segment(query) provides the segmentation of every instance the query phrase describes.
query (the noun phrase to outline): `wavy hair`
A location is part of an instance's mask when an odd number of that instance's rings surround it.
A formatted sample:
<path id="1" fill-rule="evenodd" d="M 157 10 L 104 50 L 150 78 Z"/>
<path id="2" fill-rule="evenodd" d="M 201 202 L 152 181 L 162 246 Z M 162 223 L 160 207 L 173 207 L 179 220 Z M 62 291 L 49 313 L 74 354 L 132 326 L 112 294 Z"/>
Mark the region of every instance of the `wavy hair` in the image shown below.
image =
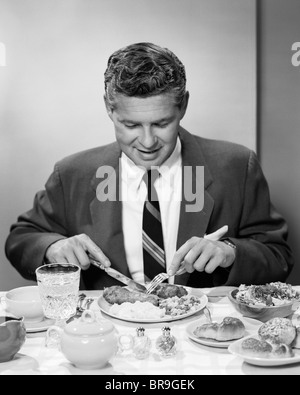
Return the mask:
<path id="1" fill-rule="evenodd" d="M 144 42 L 130 45 L 114 52 L 108 60 L 107 68 L 104 75 L 105 85 L 105 98 L 109 106 L 113 108 L 116 95 L 120 94 L 131 97 L 138 97 L 143 98 L 166 93 L 170 93 L 174 94 L 176 104 L 180 106 L 186 92 L 186 78 L 185 67 L 173 52 L 166 48 L 163 48 L 151 43 Z"/>

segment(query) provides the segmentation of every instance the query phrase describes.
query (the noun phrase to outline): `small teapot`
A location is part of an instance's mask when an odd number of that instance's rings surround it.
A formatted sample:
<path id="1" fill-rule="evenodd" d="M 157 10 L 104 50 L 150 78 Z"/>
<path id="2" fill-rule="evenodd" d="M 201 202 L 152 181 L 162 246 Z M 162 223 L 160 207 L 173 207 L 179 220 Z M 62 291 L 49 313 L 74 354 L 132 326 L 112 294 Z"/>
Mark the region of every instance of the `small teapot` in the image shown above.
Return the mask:
<path id="1" fill-rule="evenodd" d="M 80 319 L 74 320 L 66 325 L 64 329 L 54 326 L 49 328 L 48 331 L 47 336 L 54 336 L 58 333 L 60 337 L 60 343 L 61 351 L 68 360 L 78 368 L 86 370 L 99 369 L 105 367 L 109 361 L 116 353 L 118 349 L 118 340 L 115 327 L 110 321 L 97 318 L 95 312 L 91 310 L 85 310 Z"/>

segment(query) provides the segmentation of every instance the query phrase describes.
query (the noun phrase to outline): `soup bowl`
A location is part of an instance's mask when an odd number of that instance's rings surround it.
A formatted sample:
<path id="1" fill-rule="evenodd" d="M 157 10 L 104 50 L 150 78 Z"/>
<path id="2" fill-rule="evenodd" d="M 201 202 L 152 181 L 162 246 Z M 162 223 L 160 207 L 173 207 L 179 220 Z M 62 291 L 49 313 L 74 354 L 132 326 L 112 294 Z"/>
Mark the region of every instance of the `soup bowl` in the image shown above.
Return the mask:
<path id="1" fill-rule="evenodd" d="M 19 351 L 23 345 L 26 339 L 26 331 L 24 323 L 23 318 L 19 318 L 11 316 L 0 316 L 0 363 L 11 361 Z"/>
<path id="2" fill-rule="evenodd" d="M 27 286 L 13 289 L 6 293 L 5 299 L 6 307 L 6 311 L 10 314 L 16 317 L 23 317 L 25 322 L 30 323 L 36 323 L 41 322 L 44 318 L 44 314 L 39 292 L 38 287 L 36 286 Z"/>

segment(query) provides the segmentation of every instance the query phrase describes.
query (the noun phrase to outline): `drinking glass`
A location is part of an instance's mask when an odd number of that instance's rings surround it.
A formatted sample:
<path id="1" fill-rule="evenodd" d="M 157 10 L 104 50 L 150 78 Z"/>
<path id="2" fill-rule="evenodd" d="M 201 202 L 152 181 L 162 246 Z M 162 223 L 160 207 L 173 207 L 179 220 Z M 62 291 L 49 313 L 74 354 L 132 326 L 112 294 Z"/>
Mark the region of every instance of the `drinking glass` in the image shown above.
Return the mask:
<path id="1" fill-rule="evenodd" d="M 41 266 L 36 271 L 37 282 L 40 295 L 45 316 L 50 319 L 55 319 L 55 327 L 63 328 L 65 325 L 67 320 L 76 314 L 78 298 L 81 268 L 75 264 L 63 263 L 55 263 Z M 59 346 L 60 340 L 59 338 L 53 339 L 50 334 L 47 338 L 46 346 Z"/>

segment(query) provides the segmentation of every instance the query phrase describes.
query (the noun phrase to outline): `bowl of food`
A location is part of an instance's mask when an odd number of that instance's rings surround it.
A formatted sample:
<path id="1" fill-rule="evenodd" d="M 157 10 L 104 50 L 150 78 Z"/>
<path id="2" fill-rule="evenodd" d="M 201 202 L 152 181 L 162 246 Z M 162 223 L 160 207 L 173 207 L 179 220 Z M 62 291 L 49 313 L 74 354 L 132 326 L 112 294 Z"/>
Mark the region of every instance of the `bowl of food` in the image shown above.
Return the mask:
<path id="1" fill-rule="evenodd" d="M 0 363 L 11 361 L 19 351 L 23 345 L 26 339 L 26 331 L 25 326 L 23 322 L 23 317 L 19 318 L 11 316 L 0 316 Z"/>
<path id="2" fill-rule="evenodd" d="M 289 284 L 278 282 L 274 282 L 263 285 L 253 285 L 247 286 L 243 284 L 237 288 L 229 292 L 228 297 L 235 309 L 244 316 L 266 322 L 271 319 L 277 317 L 281 317 L 283 318 L 291 316 L 300 306 L 300 294 Z"/>
<path id="3" fill-rule="evenodd" d="M 40 297 L 39 291 L 37 286 L 27 286 L 23 287 L 17 288 L 11 290 L 6 293 L 5 299 L 6 307 L 6 311 L 10 314 L 17 317 L 24 317 L 25 323 L 36 323 L 41 322 L 44 318 L 44 314 Z"/>

